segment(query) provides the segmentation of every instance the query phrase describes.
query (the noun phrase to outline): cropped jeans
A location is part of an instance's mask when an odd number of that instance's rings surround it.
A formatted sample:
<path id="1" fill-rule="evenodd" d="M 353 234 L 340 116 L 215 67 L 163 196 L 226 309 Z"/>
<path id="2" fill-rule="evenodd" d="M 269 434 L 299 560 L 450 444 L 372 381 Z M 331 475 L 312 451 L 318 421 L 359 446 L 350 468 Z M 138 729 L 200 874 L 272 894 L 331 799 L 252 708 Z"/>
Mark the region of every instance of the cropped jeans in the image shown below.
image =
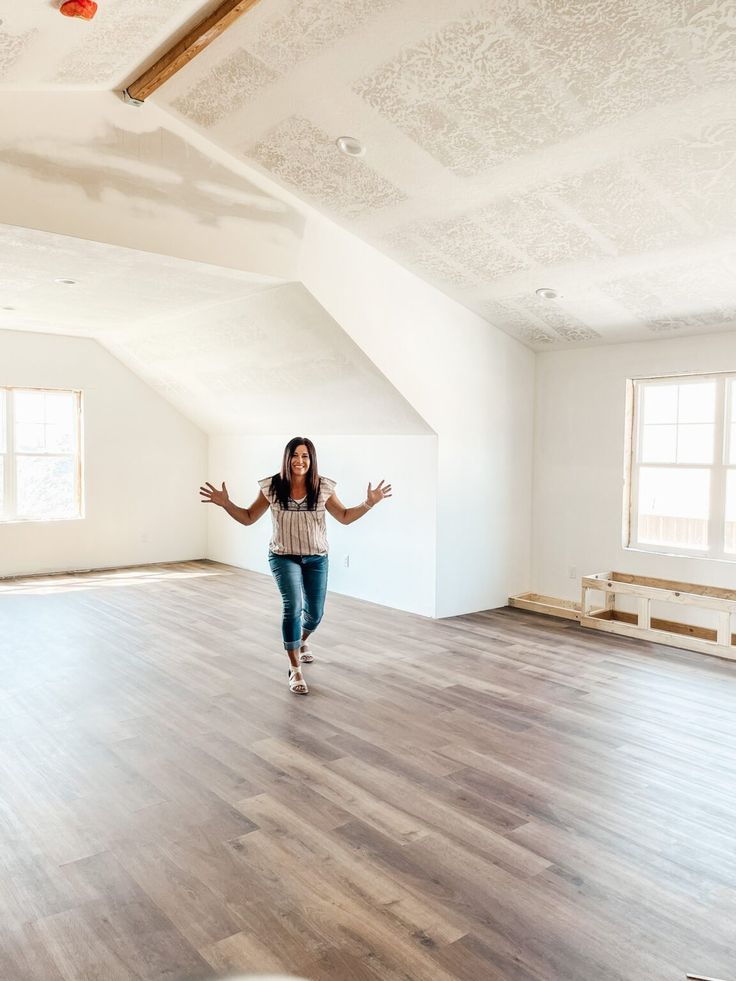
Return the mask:
<path id="1" fill-rule="evenodd" d="M 328 572 L 328 555 L 285 555 L 269 553 L 269 565 L 283 600 L 282 633 L 285 650 L 294 650 L 300 647 L 303 632 L 313 632 L 322 620 L 326 595 Z"/>

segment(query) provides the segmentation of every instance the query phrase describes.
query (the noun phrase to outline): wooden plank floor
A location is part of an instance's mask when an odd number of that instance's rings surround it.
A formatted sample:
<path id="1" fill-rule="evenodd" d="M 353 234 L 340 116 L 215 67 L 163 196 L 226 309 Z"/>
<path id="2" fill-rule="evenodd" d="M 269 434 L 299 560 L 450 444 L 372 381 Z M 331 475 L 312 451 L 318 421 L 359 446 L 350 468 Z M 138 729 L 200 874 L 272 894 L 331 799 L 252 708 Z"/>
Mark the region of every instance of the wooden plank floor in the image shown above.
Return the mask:
<path id="1" fill-rule="evenodd" d="M 305 698 L 291 695 L 279 639 L 277 594 L 270 579 L 208 562 L 0 583 L 0 977 L 5 981 L 184 981 L 243 971 L 288 972 L 319 981 L 673 981 L 690 972 L 736 980 L 736 666 L 716 659 L 581 630 L 577 624 L 508 609 L 436 622 L 333 595 L 314 645 L 317 662 L 304 670 L 313 692 Z"/>

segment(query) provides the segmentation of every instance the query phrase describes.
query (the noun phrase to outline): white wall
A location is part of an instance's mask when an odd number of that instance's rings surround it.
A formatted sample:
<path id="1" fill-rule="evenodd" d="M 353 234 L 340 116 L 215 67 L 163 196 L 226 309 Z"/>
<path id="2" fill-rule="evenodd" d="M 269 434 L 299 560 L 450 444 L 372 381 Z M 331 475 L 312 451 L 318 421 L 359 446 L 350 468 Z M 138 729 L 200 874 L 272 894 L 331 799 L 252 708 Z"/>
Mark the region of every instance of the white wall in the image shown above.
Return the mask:
<path id="1" fill-rule="evenodd" d="M 509 594 L 526 589 L 530 576 L 531 479 L 534 353 L 346 231 L 316 213 L 262 175 L 250 170 L 182 123 L 153 106 L 144 112 L 132 111 L 110 93 L 88 93 L 49 108 L 27 93 L 13 112 L 0 167 L 5 188 L 0 220 L 126 246 L 227 265 L 285 279 L 299 279 L 436 434 L 436 470 L 428 483 L 421 465 L 415 472 L 400 471 L 414 500 L 429 492 L 436 499 L 437 527 L 431 566 L 437 572 L 430 603 L 422 594 L 421 607 L 443 617 L 504 605 Z M 395 598 L 387 589 L 380 601 L 413 609 L 412 587 L 397 576 Z M 199 405 L 221 399 L 221 379 L 216 374 L 203 380 Z M 365 572 L 365 590 L 381 574 L 376 563 Z M 388 432 L 409 434 L 395 413 Z M 41 139 L 54 141 L 54 160 L 49 159 Z M 202 221 L 209 222 L 212 234 L 202 236 Z M 264 431 L 257 418 L 253 430 Z"/>
<path id="2" fill-rule="evenodd" d="M 336 495 L 348 507 L 364 501 L 368 480 L 375 484 L 383 478 L 392 483 L 393 495 L 355 523 L 344 527 L 327 515 L 330 550 L 329 590 L 431 617 L 435 614 L 437 443 L 436 436 L 328 436 L 306 433 L 316 444 L 320 472 L 337 481 Z M 225 480 L 231 498 L 240 505 L 249 506 L 260 492 L 255 481 L 279 470 L 283 448 L 294 432 L 279 436 L 215 436 L 210 439 L 209 480 L 218 485 Z M 267 513 L 257 525 L 245 527 L 232 520 L 222 509 L 204 505 L 209 512 L 209 558 L 271 575 L 266 558 L 271 531 L 271 516 Z"/>
<path id="3" fill-rule="evenodd" d="M 651 554 L 622 547 L 622 516 L 626 382 L 628 378 L 673 373 L 736 370 L 736 332 L 539 354 L 537 364 L 533 510 L 533 569 L 530 587 L 535 591 L 562 598 L 578 599 L 579 587 L 568 575 L 573 567 L 578 576 L 594 572 L 617 571 L 733 587 L 736 565 L 728 562 Z"/>
<path id="4" fill-rule="evenodd" d="M 427 422 L 438 435 L 438 481 L 437 616 L 449 616 L 505 605 L 509 594 L 527 589 L 530 576 L 532 435 L 534 391 L 534 353 L 363 242 L 328 221 L 310 217 L 306 229 L 299 276 L 305 285 Z"/>
<path id="5" fill-rule="evenodd" d="M 207 443 L 205 435 L 93 340 L 55 335 L 0 330 L 0 386 L 82 389 L 84 402 L 84 442 L 86 518 L 67 521 L 0 523 L 0 576 L 202 558 L 206 553 L 206 521 L 196 492 L 206 467 Z"/>

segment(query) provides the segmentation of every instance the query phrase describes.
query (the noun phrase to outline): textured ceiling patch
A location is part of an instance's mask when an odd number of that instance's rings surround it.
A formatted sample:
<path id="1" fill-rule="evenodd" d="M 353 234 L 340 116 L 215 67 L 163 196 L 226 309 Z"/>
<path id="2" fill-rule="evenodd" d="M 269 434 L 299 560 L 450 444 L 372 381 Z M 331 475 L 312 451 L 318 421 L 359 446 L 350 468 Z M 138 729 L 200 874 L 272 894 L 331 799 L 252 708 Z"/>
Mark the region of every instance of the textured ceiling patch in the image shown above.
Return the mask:
<path id="1" fill-rule="evenodd" d="M 644 323 L 647 329 L 655 333 L 662 333 L 683 329 L 726 325 L 736 320 L 736 259 L 729 260 L 716 259 L 672 267 L 613 280 L 601 285 L 600 289 L 619 303 Z"/>
<path id="2" fill-rule="evenodd" d="M 449 219 L 410 226 L 393 233 L 387 240 L 391 247 L 396 249 L 411 263 L 455 286 L 466 287 L 483 285 L 526 267 L 528 263 L 496 241 L 481 224 L 477 223 L 472 215 L 461 215 Z"/>
<path id="3" fill-rule="evenodd" d="M 245 153 L 254 160 L 311 199 L 346 217 L 358 217 L 363 214 L 402 201 L 404 194 L 359 160 L 342 155 L 335 145 L 334 139 L 307 120 L 297 117 L 290 117 L 266 135 L 263 140 Z"/>
<path id="4" fill-rule="evenodd" d="M 246 104 L 254 93 L 278 77 L 277 73 L 243 49 L 238 49 L 223 60 L 213 66 L 209 74 L 172 103 L 173 107 L 186 117 L 206 128 L 211 127 Z"/>
<path id="5" fill-rule="evenodd" d="M 472 272 L 477 284 L 484 284 L 526 267 L 525 261 L 499 244 L 473 216 L 464 215 L 435 223 L 432 227 L 432 237 L 439 243 L 443 253 Z"/>
<path id="6" fill-rule="evenodd" d="M 537 53 L 539 63 L 559 77 L 576 100 L 589 114 L 588 122 L 609 121 L 631 115 L 650 106 L 688 95 L 694 86 L 684 63 L 676 57 L 667 39 L 667 25 L 674 25 L 670 0 L 569 0 L 564 3 L 553 0 L 541 0 L 533 3 L 511 2 L 505 6 L 509 23 L 530 41 Z"/>
<path id="7" fill-rule="evenodd" d="M 733 0 L 690 0 L 686 3 L 679 0 L 662 0 L 652 5 L 656 15 L 658 6 L 666 10 L 670 24 L 666 32 L 666 37 L 671 49 L 687 62 L 695 79 L 702 84 L 733 83 L 736 70 L 736 23 Z"/>
<path id="8" fill-rule="evenodd" d="M 633 254 L 669 246 L 692 236 L 692 231 L 668 202 L 668 196 L 661 193 L 655 176 L 640 171 L 633 162 L 616 161 L 587 173 L 568 178 L 553 187 L 554 193 L 611 243 L 619 254 Z"/>
<path id="9" fill-rule="evenodd" d="M 354 85 L 355 92 L 443 164 L 460 175 L 475 175 L 501 162 L 556 141 L 575 130 L 543 71 L 529 63 L 524 45 L 500 34 L 498 24 L 485 20 L 466 20 L 454 23 L 418 45 L 404 50 L 400 55 Z"/>
<path id="10" fill-rule="evenodd" d="M 533 346 L 544 346 L 554 343 L 555 337 L 532 319 L 508 304 L 489 300 L 482 303 L 479 312 L 489 323 L 522 341 Z"/>
<path id="11" fill-rule="evenodd" d="M 566 216 L 562 215 L 545 196 L 539 193 L 530 193 L 499 200 L 478 214 L 478 220 L 490 235 L 497 234 L 516 249 L 526 254 L 530 260 L 529 264 L 557 263 L 600 256 L 601 250 L 581 228 Z"/>
<path id="12" fill-rule="evenodd" d="M 112 83 L 118 75 L 137 63 L 141 56 L 142 48 L 142 26 L 149 37 L 159 34 L 181 6 L 180 0 L 158 0 L 154 5 L 147 0 L 127 0 L 122 5 L 106 7 L 104 15 L 99 17 L 82 32 L 85 36 L 60 64 L 55 74 L 55 81 L 70 84 L 86 85 Z"/>
<path id="13" fill-rule="evenodd" d="M 600 256 L 602 251 L 578 226 L 567 220 L 540 194 L 531 194 L 513 198 L 506 198 L 481 211 L 421 225 L 415 224 L 392 234 L 385 241 L 406 259 L 448 283 L 461 287 L 484 285 L 536 264 L 555 263 Z"/>
<path id="14" fill-rule="evenodd" d="M 590 327 L 568 313 L 557 303 L 531 296 L 514 297 L 515 304 L 569 342 L 589 341 L 599 339 L 600 335 Z"/>
<path id="15" fill-rule="evenodd" d="M 472 286 L 476 279 L 476 275 L 460 263 L 447 258 L 440 252 L 438 246 L 432 238 L 424 236 L 422 226 L 401 229 L 384 237 L 381 244 L 398 256 L 406 264 L 413 266 L 444 284 L 462 288 Z"/>
<path id="16" fill-rule="evenodd" d="M 712 233 L 731 232 L 736 228 L 736 120 L 725 120 L 719 123 L 710 125 L 694 133 L 671 138 L 655 145 L 635 157 L 637 164 L 653 183 L 676 205 L 686 210 L 693 221 L 700 224 L 703 231 Z"/>
<path id="17" fill-rule="evenodd" d="M 257 35 L 249 41 L 249 47 L 263 61 L 279 72 L 284 72 L 360 27 L 367 20 L 394 4 L 397 0 L 330 0 L 329 4 L 321 0 L 289 0 L 287 9 L 266 20 Z"/>
<path id="18" fill-rule="evenodd" d="M 38 33 L 35 30 L 16 35 L 0 30 L 0 78 L 5 77 L 9 72 L 16 62 L 26 46 L 34 37 Z"/>

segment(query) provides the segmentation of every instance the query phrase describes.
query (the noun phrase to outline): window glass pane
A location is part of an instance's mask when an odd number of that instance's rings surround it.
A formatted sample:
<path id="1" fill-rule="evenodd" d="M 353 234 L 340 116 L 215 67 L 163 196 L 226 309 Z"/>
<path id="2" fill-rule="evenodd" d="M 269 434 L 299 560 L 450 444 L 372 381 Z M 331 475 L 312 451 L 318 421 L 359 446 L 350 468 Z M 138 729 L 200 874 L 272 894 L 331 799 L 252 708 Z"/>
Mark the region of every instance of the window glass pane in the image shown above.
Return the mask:
<path id="1" fill-rule="evenodd" d="M 714 422 L 715 410 L 716 381 L 683 384 L 679 386 L 678 413 L 678 423 L 710 423 Z"/>
<path id="2" fill-rule="evenodd" d="M 17 513 L 20 518 L 56 518 L 73 517 L 78 515 L 75 487 L 75 460 L 71 457 L 57 457 L 30 456 L 17 458 Z"/>
<path id="3" fill-rule="evenodd" d="M 661 385 L 646 385 L 644 389 L 643 412 L 644 424 L 667 423 L 675 424 L 677 420 L 677 401 L 678 385 Z"/>
<path id="4" fill-rule="evenodd" d="M 20 453 L 35 452 L 43 452 L 45 448 L 45 437 L 43 424 L 39 423 L 16 423 L 15 430 L 15 450 Z"/>
<path id="5" fill-rule="evenodd" d="M 736 553 L 736 471 L 731 470 L 727 472 L 726 493 L 725 520 L 725 551 L 731 553 Z"/>
<path id="6" fill-rule="evenodd" d="M 643 428 L 641 461 L 647 463 L 676 463 L 677 441 L 677 427 L 673 425 L 645 425 Z"/>
<path id="7" fill-rule="evenodd" d="M 731 424 L 730 429 L 729 457 L 728 462 L 731 464 L 736 464 L 736 422 Z"/>
<path id="8" fill-rule="evenodd" d="M 4 514 L 5 506 L 4 493 L 5 479 L 4 481 L 5 473 L 5 457 L 0 455 L 0 515 Z"/>
<path id="9" fill-rule="evenodd" d="M 691 548 L 707 548 L 707 537 L 710 494 L 710 475 L 709 471 L 642 467 L 639 472 L 638 541 L 643 544 L 658 544 Z"/>
<path id="10" fill-rule="evenodd" d="M 70 429 L 66 427 L 54 425 L 47 425 L 45 428 L 45 441 L 46 451 L 50 453 L 62 453 L 75 452 L 76 448 L 76 433 L 74 429 Z"/>
<path id="11" fill-rule="evenodd" d="M 6 392 L 0 389 L 0 452 L 7 452 L 6 441 Z"/>
<path id="12" fill-rule="evenodd" d="M 43 423 L 45 420 L 44 403 L 44 392 L 32 391 L 16 391 L 14 394 L 14 412 L 16 424 L 21 423 Z"/>
<path id="13" fill-rule="evenodd" d="M 17 392 L 16 397 L 16 408 L 17 412 L 15 429 L 16 451 L 22 453 L 61 453 L 74 452 L 76 448 L 76 401 L 74 393 L 54 392 Z"/>
<path id="14" fill-rule="evenodd" d="M 729 399 L 731 415 L 731 421 L 736 423 L 736 380 L 732 380 L 729 382 L 730 388 L 730 399 Z"/>
<path id="15" fill-rule="evenodd" d="M 713 464 L 713 450 L 714 428 L 712 424 L 678 425 L 677 448 L 677 463 L 696 463 Z"/>

